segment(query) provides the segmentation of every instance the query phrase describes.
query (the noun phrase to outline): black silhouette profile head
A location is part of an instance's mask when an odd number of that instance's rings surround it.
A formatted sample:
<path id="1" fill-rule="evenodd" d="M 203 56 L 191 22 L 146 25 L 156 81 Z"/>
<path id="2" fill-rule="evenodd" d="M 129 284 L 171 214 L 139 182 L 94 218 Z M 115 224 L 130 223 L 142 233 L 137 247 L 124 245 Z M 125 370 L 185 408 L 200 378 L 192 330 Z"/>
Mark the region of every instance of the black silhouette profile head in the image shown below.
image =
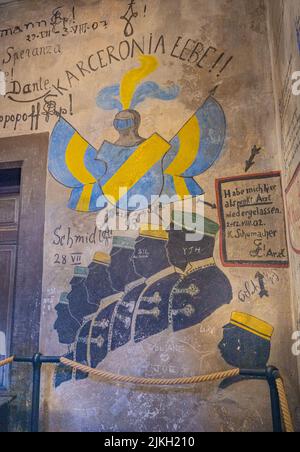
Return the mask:
<path id="1" fill-rule="evenodd" d="M 135 243 L 136 239 L 128 235 L 122 236 L 118 234 L 113 237 L 113 245 L 111 253 L 111 263 L 109 269 L 108 269 L 112 286 L 116 291 L 120 292 L 124 291 L 125 286 L 130 283 L 140 278 L 140 277 L 135 271 L 133 263 L 133 258 L 135 247 Z"/>
<path id="2" fill-rule="evenodd" d="M 142 277 L 147 278 L 170 266 L 170 263 L 167 255 L 166 246 L 169 235 L 165 230 L 158 230 L 149 225 L 145 226 L 141 226 L 140 235 L 136 242 L 133 260 L 135 271 L 137 273 Z"/>
<path id="3" fill-rule="evenodd" d="M 219 344 L 220 351 L 223 358 L 229 365 L 242 369 L 262 369 L 266 367 L 269 360 L 271 348 L 271 338 L 273 334 L 273 327 L 267 323 L 248 314 L 235 312 L 232 315 L 230 323 L 224 326 L 223 333 L 223 338 Z"/>
<path id="4" fill-rule="evenodd" d="M 68 344 L 68 345 L 72 344 L 75 340 L 77 332 L 80 326 L 78 320 L 73 317 L 70 311 L 69 302 L 67 293 L 63 293 L 60 298 L 60 302 L 56 305 L 55 309 L 57 313 L 57 319 L 54 325 L 54 329 L 57 331 L 59 338 L 59 342 L 63 344 Z"/>
<path id="5" fill-rule="evenodd" d="M 169 239 L 167 247 L 168 256 L 171 264 L 184 271 L 188 263 L 213 257 L 215 242 L 215 237 L 220 227 L 214 222 L 195 213 L 192 213 L 175 211 L 173 214 L 173 220 L 170 227 L 169 235 Z"/>

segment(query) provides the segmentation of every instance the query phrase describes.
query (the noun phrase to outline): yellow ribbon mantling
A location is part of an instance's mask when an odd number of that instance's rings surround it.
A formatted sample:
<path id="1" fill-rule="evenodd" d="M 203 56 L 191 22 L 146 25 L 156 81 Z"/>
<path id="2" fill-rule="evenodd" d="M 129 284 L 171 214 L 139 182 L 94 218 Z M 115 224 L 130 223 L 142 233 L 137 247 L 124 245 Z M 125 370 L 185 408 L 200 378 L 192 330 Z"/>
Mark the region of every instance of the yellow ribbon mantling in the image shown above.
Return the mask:
<path id="1" fill-rule="evenodd" d="M 188 196 L 189 197 L 191 196 L 186 184 L 186 183 L 183 177 L 175 176 L 173 176 L 174 185 L 176 192 L 179 197 L 183 199 Z"/>
<path id="2" fill-rule="evenodd" d="M 173 161 L 165 171 L 166 174 L 175 176 L 176 175 L 178 176 L 183 174 L 187 169 L 191 167 L 197 157 L 199 150 L 201 135 L 200 128 L 197 116 L 193 115 L 187 123 L 183 127 L 179 132 L 178 136 L 180 143 L 179 149 L 178 153 Z"/>
<path id="3" fill-rule="evenodd" d="M 91 184 L 96 183 L 96 179 L 92 175 L 86 168 L 84 164 L 84 159 L 89 143 L 85 140 L 76 132 L 71 139 L 68 145 L 66 150 L 65 159 L 67 167 L 71 173 L 82 185 Z"/>
<path id="4" fill-rule="evenodd" d="M 83 188 L 80 198 L 76 207 L 76 210 L 80 212 L 89 212 L 89 208 L 92 194 L 94 186 L 94 184 L 88 184 L 90 185 L 85 185 Z"/>

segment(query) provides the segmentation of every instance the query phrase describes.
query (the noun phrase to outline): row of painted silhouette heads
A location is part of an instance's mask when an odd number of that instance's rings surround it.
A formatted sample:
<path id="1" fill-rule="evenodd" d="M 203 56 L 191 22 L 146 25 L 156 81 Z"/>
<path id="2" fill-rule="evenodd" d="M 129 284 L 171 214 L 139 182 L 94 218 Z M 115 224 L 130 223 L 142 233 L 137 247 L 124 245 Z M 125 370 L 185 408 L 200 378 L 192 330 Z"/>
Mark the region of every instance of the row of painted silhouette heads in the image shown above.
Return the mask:
<path id="1" fill-rule="evenodd" d="M 73 279 L 69 282 L 72 290 L 68 293 L 63 293 L 56 308 L 58 316 L 55 325 L 61 343 L 70 344 L 74 341 L 76 333 L 85 317 L 95 312 L 104 298 L 123 291 L 127 285 L 141 278 L 148 278 L 173 265 L 179 272 L 183 272 L 194 262 L 205 260 L 213 257 L 216 235 L 219 229 L 218 224 L 205 218 L 202 230 L 194 231 L 195 240 L 186 242 L 186 234 L 191 232 L 188 227 L 188 223 L 185 223 L 185 228 L 178 230 L 174 223 L 169 231 L 153 228 L 149 225 L 141 226 L 138 239 L 125 233 L 118 233 L 114 235 L 111 253 L 98 252 L 94 255 L 93 260 L 88 267 L 75 267 Z M 195 223 L 192 213 L 189 220 Z"/>

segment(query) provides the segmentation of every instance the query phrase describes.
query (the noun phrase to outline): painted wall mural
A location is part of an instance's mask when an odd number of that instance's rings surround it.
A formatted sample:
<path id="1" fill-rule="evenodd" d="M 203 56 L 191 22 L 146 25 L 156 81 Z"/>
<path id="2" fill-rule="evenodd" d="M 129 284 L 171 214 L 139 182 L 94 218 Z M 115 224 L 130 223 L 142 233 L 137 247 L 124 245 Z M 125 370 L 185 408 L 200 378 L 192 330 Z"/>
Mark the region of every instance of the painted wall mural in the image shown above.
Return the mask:
<path id="1" fill-rule="evenodd" d="M 189 243 L 186 239 L 187 230 L 174 229 L 153 231 L 151 223 L 146 229 L 140 228 L 140 235 L 136 241 L 127 235 L 114 235 L 111 254 L 96 253 L 93 261 L 88 268 L 77 267 L 70 283 L 72 288 L 71 293 L 63 293 L 57 307 L 58 317 L 55 326 L 61 342 L 70 345 L 72 350 L 67 356 L 96 368 L 109 353 L 131 341 L 140 342 L 167 329 L 175 332 L 199 324 L 221 306 L 232 301 L 232 289 L 229 280 L 216 266 L 213 256 L 218 225 L 206 218 L 204 222 L 206 230 L 193 232 L 204 234 L 204 239 L 193 240 L 187 257 L 186 253 Z M 225 114 L 211 92 L 205 102 L 169 143 L 156 133 L 146 140 L 139 135 L 141 116 L 134 108 L 149 98 L 171 101 L 179 95 L 180 89 L 175 85 L 164 88 L 153 82 L 141 82 L 158 68 L 159 63 L 156 57 L 144 54 L 139 58 L 140 66 L 127 72 L 120 84 L 104 88 L 98 94 L 97 105 L 104 110 L 119 110 L 114 120 L 114 126 L 120 136 L 115 144 L 105 141 L 98 152 L 66 121 L 60 118 L 52 133 L 49 151 L 49 171 L 57 181 L 72 189 L 68 207 L 79 212 L 91 212 L 104 209 L 110 203 L 125 211 L 147 209 L 160 196 L 169 203 L 187 196 L 196 197 L 205 193 L 193 178 L 209 169 L 221 155 L 225 139 L 226 129 Z M 59 366 L 55 380 L 56 387 L 72 377 L 72 372 Z M 146 204 L 130 205 L 128 199 L 142 194 L 146 199 Z M 120 278 L 125 264 L 129 271 Z M 77 371 L 76 378 L 83 378 L 81 373 Z M 120 196 L 122 187 L 126 192 Z"/>
<path id="2" fill-rule="evenodd" d="M 96 211 L 107 207 L 107 203 L 116 204 L 118 208 L 125 210 L 137 210 L 136 203 L 131 201 L 137 195 L 143 195 L 147 200 L 138 209 L 146 209 L 159 197 L 166 195 L 174 200 L 174 197 L 198 196 L 205 193 L 193 178 L 209 169 L 221 155 L 225 139 L 226 123 L 224 111 L 211 94 L 204 103 L 173 138 L 169 143 L 156 133 L 146 140 L 139 135 L 140 113 L 133 108 L 150 98 L 168 101 L 175 99 L 179 93 L 179 87 L 173 85 L 165 89 L 153 82 L 147 82 L 140 84 L 142 80 L 158 69 L 159 63 L 156 57 L 144 54 L 139 58 L 140 66 L 129 71 L 123 78 L 121 85 L 115 85 L 102 89 L 97 98 L 97 105 L 104 110 L 119 110 L 114 120 L 114 127 L 120 133 L 116 143 L 104 142 L 98 152 L 68 123 L 63 118 L 59 120 L 52 133 L 49 151 L 49 171 L 55 179 L 67 187 L 72 188 L 72 192 L 68 206 L 77 211 Z"/>
<path id="3" fill-rule="evenodd" d="M 54 327 L 61 343 L 68 346 L 66 357 L 96 368 L 114 351 L 129 344 L 137 344 L 168 331 L 174 334 L 200 324 L 222 307 L 234 301 L 232 284 L 215 262 L 216 240 L 220 229 L 220 253 L 223 266 L 284 268 L 289 266 L 280 171 L 223 178 L 215 181 L 220 225 L 208 218 L 202 218 L 203 227 L 202 231 L 189 230 L 185 217 L 185 229 L 177 230 L 176 223 L 181 215 L 173 209 L 170 228 L 154 230 L 152 223 L 138 224 L 138 233 L 113 231 L 111 250 L 96 252 L 92 261 L 87 267 L 76 266 L 70 283 L 71 291 L 62 293 L 56 308 L 57 318 Z M 106 222 L 110 206 L 116 205 L 118 214 L 142 210 L 146 212 L 161 196 L 161 203 L 173 203 L 185 197 L 197 198 L 205 193 L 198 176 L 211 169 L 223 154 L 227 130 L 225 114 L 221 105 L 215 98 L 218 86 L 208 92 L 206 99 L 170 141 L 155 132 L 147 139 L 140 134 L 143 119 L 138 109 L 150 100 L 173 103 L 181 94 L 181 87 L 171 81 L 166 87 L 150 79 L 161 68 L 159 57 L 141 53 L 135 63 L 123 76 L 121 82 L 103 88 L 97 93 L 96 106 L 105 112 L 117 110 L 112 124 L 119 138 L 114 142 L 104 140 L 98 151 L 61 114 L 52 131 L 49 148 L 49 172 L 58 183 L 71 190 L 68 208 L 79 213 L 91 213 L 105 210 Z M 259 368 L 267 365 L 271 351 L 270 342 L 274 329 L 269 324 L 246 313 L 234 312 L 228 325 L 224 326 L 224 337 L 218 346 L 227 365 L 238 367 Z M 85 374 L 58 366 L 55 375 L 55 388 L 68 381 L 86 379 Z M 257 158 L 266 151 L 255 144 L 245 164 L 246 173 L 257 164 Z M 255 275 L 257 282 L 257 293 L 261 299 L 270 296 L 265 284 L 265 275 L 258 271 Z M 244 379 L 237 378 L 221 383 L 223 389 Z M 187 242 L 187 231 L 203 236 Z M 139 195 L 144 195 L 145 202 L 130 202 Z M 128 18 L 125 34 L 134 30 Z M 195 214 L 191 214 L 191 224 L 195 223 Z M 206 202 L 213 210 L 216 205 Z"/>
<path id="4" fill-rule="evenodd" d="M 131 341 L 138 343 L 167 329 L 175 333 L 179 331 L 199 324 L 221 307 L 231 302 L 233 294 L 229 280 L 217 266 L 213 257 L 215 244 L 215 238 L 220 227 L 215 223 L 206 219 L 204 231 L 195 231 L 195 235 L 200 232 L 204 232 L 204 238 L 198 241 L 186 242 L 186 230 L 176 230 L 174 222 L 170 231 L 153 231 L 147 224 L 141 228 L 138 238 L 134 239 L 118 233 L 114 236 L 111 254 L 96 253 L 93 261 L 88 268 L 75 268 L 74 278 L 70 282 L 72 289 L 70 293 L 63 294 L 57 307 L 58 317 L 55 326 L 61 342 L 71 345 L 71 351 L 67 357 L 95 368 L 111 352 Z M 60 366 L 56 374 L 56 386 L 70 379 L 74 373 Z M 76 378 L 83 378 L 83 374 L 77 371 Z M 175 211 L 174 221 L 177 216 Z"/>
<path id="5" fill-rule="evenodd" d="M 116 373 L 167 378 L 207 373 L 230 367 L 263 367 L 269 363 L 282 366 L 290 388 L 295 384 L 295 364 L 289 357 L 291 329 L 289 259 L 282 187 L 287 172 L 289 181 L 299 163 L 295 148 L 299 133 L 298 108 L 286 88 L 293 66 L 293 59 L 282 71 L 280 118 L 286 134 L 283 140 L 285 170 L 279 158 L 265 6 L 261 0 L 241 0 L 210 2 L 206 0 L 96 0 L 92 2 L 67 0 L 60 6 L 55 0 L 23 1 L 10 6 L 14 18 L 0 13 L 0 68 L 5 74 L 7 94 L 1 97 L 0 136 L 42 132 L 50 133 L 46 202 L 43 292 L 40 343 L 41 352 L 48 355 L 62 355 L 94 367 L 101 367 Z M 129 431 L 132 426 L 138 431 L 192 431 L 217 429 L 227 431 L 269 428 L 269 400 L 261 383 L 236 378 L 189 393 L 177 391 L 173 394 L 114 387 L 97 382 L 83 374 L 60 367 L 45 369 L 44 430 L 73 431 Z M 287 197 L 288 212 L 296 226 L 289 225 L 291 241 L 297 250 L 297 203 L 293 202 L 298 187 L 296 174 Z M 287 15 L 286 2 L 281 2 L 280 15 L 275 21 L 279 31 Z M 185 196 L 191 203 L 180 213 L 181 202 Z M 167 223 L 162 216 L 165 212 L 171 213 Z M 276 62 L 282 44 L 278 40 Z M 290 33 L 295 47 L 295 33 Z"/>

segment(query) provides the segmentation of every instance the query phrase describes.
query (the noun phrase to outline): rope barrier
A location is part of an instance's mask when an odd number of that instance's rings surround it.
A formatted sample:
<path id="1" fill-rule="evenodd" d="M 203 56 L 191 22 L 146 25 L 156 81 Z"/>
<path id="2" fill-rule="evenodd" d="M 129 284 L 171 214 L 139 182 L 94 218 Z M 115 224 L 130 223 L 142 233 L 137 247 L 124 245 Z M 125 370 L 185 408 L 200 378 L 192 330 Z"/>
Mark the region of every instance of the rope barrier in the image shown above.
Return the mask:
<path id="1" fill-rule="evenodd" d="M 14 361 L 14 357 L 12 357 L 14 356 L 10 357 L 1 361 L 0 362 L 0 368 L 6 365 L 10 364 Z"/>
<path id="2" fill-rule="evenodd" d="M 206 382 L 213 382 L 240 375 L 240 369 L 234 369 L 226 371 L 218 372 L 206 375 L 190 377 L 184 377 L 168 379 L 163 379 L 138 377 L 114 374 L 114 373 L 94 368 L 75 362 L 61 356 L 60 361 L 63 365 L 74 369 L 100 378 L 104 380 L 116 383 L 126 383 L 139 385 L 162 386 L 175 386 L 195 384 Z M 293 423 L 285 389 L 283 379 L 280 377 L 276 379 L 276 385 L 279 397 L 281 413 L 284 426 L 287 433 L 291 433 L 294 432 Z M 0 368 L 13 362 L 15 358 L 12 356 L 8 358 L 0 361 Z"/>
<path id="3" fill-rule="evenodd" d="M 121 375 L 116 374 L 98 369 L 95 369 L 78 363 L 63 357 L 59 361 L 64 365 L 74 369 L 100 378 L 106 380 L 117 383 L 127 383 L 139 385 L 166 386 L 185 385 L 217 381 L 232 377 L 238 376 L 240 373 L 240 369 L 236 369 L 199 376 L 168 379 L 160 379 L 137 377 Z M 276 384 L 279 396 L 280 405 L 284 427 L 287 433 L 294 432 L 293 424 L 288 402 L 282 378 L 276 379 Z"/>
<path id="4" fill-rule="evenodd" d="M 288 433 L 293 433 L 294 431 L 293 423 L 291 415 L 284 385 L 282 378 L 278 378 L 277 380 L 276 378 L 276 384 L 279 396 L 281 412 L 285 430 Z"/>
<path id="5" fill-rule="evenodd" d="M 137 377 L 113 374 L 114 373 L 92 368 L 61 357 L 60 362 L 64 365 L 100 378 L 114 382 L 135 384 L 138 385 L 169 386 L 182 385 L 195 384 L 203 382 L 209 382 L 222 380 L 226 378 L 234 377 L 239 375 L 240 371 L 239 369 L 234 369 L 227 371 L 219 372 L 207 375 L 199 376 L 168 379 L 160 379 Z"/>

